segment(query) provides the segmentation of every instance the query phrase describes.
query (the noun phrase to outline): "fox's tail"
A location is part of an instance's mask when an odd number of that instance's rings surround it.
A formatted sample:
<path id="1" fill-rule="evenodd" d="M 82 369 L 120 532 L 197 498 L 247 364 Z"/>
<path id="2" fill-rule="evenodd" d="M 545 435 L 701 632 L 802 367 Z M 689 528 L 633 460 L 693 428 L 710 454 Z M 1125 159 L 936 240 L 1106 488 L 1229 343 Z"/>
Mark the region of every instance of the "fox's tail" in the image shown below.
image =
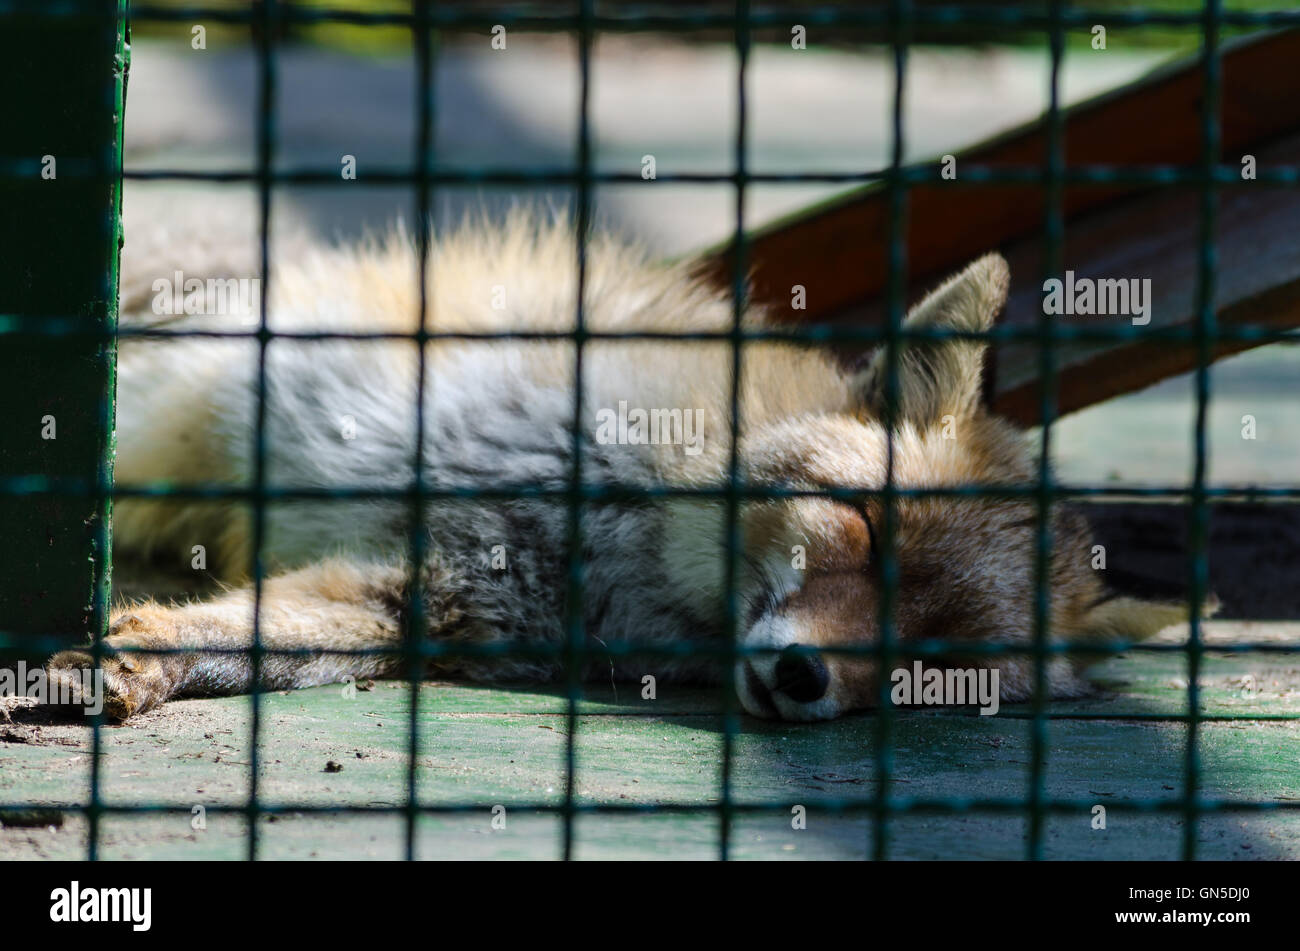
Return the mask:
<path id="1" fill-rule="evenodd" d="M 1126 596 L 1120 596 L 1105 600 L 1093 608 L 1088 615 L 1086 639 L 1101 643 L 1110 643 L 1145 640 L 1168 627 L 1189 620 L 1189 603 L 1184 601 L 1155 601 Z M 1210 593 L 1202 605 L 1202 617 L 1212 617 L 1220 608 L 1220 600 Z"/>

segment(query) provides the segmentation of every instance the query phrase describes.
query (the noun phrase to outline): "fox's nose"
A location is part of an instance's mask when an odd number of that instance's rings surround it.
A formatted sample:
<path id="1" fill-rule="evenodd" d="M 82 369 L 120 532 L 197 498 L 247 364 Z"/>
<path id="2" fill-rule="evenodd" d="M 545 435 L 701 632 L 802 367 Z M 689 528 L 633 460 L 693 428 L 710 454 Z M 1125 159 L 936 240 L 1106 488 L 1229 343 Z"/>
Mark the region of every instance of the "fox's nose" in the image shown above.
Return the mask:
<path id="1" fill-rule="evenodd" d="M 824 696 L 829 684 L 829 673 L 823 661 L 816 654 L 796 653 L 787 651 L 782 653 L 777 662 L 775 669 L 776 682 L 774 690 L 783 694 L 796 702 L 806 703 L 818 700 Z"/>

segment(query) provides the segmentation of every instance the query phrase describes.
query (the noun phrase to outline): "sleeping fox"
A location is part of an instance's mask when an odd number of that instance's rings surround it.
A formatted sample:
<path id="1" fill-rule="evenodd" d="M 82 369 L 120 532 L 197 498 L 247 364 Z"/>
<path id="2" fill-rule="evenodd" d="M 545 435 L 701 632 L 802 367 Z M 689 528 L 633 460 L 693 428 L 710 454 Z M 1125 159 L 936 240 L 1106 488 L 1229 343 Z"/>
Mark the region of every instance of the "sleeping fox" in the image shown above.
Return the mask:
<path id="1" fill-rule="evenodd" d="M 613 644 L 724 646 L 727 636 L 727 500 L 709 492 L 727 487 L 731 464 L 732 349 L 727 339 L 665 340 L 673 333 L 727 333 L 734 319 L 730 296 L 700 280 L 689 262 L 659 266 L 636 248 L 597 234 L 588 249 L 583 318 L 591 333 L 656 333 L 654 340 L 591 339 L 582 350 L 581 406 L 575 415 L 575 344 L 535 335 L 575 329 L 576 239 L 567 224 L 516 214 L 502 227 L 467 226 L 432 243 L 427 278 L 427 329 L 452 336 L 426 342 L 421 443 L 423 485 L 435 491 L 527 486 L 539 491 L 516 498 L 441 491 L 422 505 L 419 635 L 447 645 L 566 643 L 570 524 L 564 489 L 572 483 L 576 419 L 581 477 L 587 486 L 685 491 L 591 499 L 581 509 L 582 623 L 587 678 L 713 683 L 732 675 L 740 702 L 751 715 L 799 721 L 823 720 L 876 704 L 881 673 L 874 657 L 816 650 L 876 643 L 880 629 L 882 505 L 887 465 L 884 353 L 852 372 L 819 350 L 771 339 L 744 344 L 740 369 L 738 472 L 748 490 L 735 515 L 741 548 L 735 570 L 737 661 L 729 672 L 714 652 L 601 653 Z M 276 258 L 266 308 L 272 332 L 371 332 L 368 340 L 275 338 L 265 351 L 264 484 L 272 489 L 384 489 L 383 496 L 273 498 L 261 525 L 264 580 L 259 628 L 264 655 L 259 686 L 266 691 L 409 673 L 400 651 L 410 623 L 412 485 L 417 447 L 418 344 L 397 336 L 419 330 L 418 252 L 398 230 L 351 246 L 301 246 Z M 200 549 L 227 587 L 217 598 L 181 604 L 137 603 L 113 611 L 103 659 L 106 710 L 122 720 L 176 698 L 246 693 L 252 689 L 253 589 L 249 581 L 256 530 L 248 501 L 123 498 L 115 504 L 115 555 L 187 562 Z M 237 338 L 124 338 L 120 346 L 116 478 L 126 483 L 255 485 L 258 366 L 255 305 L 223 314 L 180 316 L 169 328 L 243 331 Z M 1036 506 L 1030 499 L 911 495 L 895 501 L 896 638 L 1031 645 L 1034 628 Z M 898 487 L 1027 486 L 1037 481 L 1036 457 L 1024 434 L 988 412 L 979 400 L 985 344 L 967 337 L 900 346 L 891 476 Z M 1079 515 L 1051 509 L 1050 636 L 1055 640 L 1131 640 L 1185 619 L 1186 607 L 1110 595 L 1090 565 L 1092 539 Z M 1007 298 L 1008 265 L 989 254 L 937 288 L 906 317 L 907 328 L 989 329 Z M 566 677 L 562 656 L 455 656 L 431 661 L 430 676 L 478 681 L 548 681 Z M 129 246 L 123 278 L 123 323 L 157 321 L 147 290 L 160 262 L 133 260 Z M 998 669 L 1002 701 L 1024 701 L 1034 689 L 1029 655 L 988 655 L 972 662 Z M 1080 659 L 1055 656 L 1045 670 L 1053 698 L 1086 693 Z M 72 650 L 49 660 L 52 675 L 92 665 L 90 654 Z M 805 494 L 830 487 L 861 489 L 855 501 Z M 753 308 L 744 325 L 761 329 L 768 318 Z M 209 237 L 173 245 L 191 251 L 212 245 Z M 171 654 L 120 652 L 116 648 L 181 649 Z M 222 271 L 216 254 L 204 276 Z"/>

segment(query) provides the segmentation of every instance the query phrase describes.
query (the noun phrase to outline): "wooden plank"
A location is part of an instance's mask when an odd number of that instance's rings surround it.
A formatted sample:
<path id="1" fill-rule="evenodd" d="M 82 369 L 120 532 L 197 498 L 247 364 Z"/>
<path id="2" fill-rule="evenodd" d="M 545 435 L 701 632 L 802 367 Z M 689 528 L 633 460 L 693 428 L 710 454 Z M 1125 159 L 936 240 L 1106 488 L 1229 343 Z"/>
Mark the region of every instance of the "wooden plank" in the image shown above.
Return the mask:
<path id="1" fill-rule="evenodd" d="M 960 170 L 975 163 L 1003 169 L 1045 165 L 1048 140 L 1042 120 L 958 155 L 958 181 L 911 187 L 905 238 L 912 302 L 943 277 L 989 249 L 1004 249 L 1012 263 L 1013 297 L 1005 319 L 1015 325 L 1033 325 L 1041 300 L 1044 189 L 1036 185 L 965 185 Z M 788 320 L 872 324 L 881 322 L 888 271 L 888 197 L 883 188 L 873 185 L 756 232 L 749 247 L 754 299 Z M 1196 220 L 1194 187 L 1157 191 L 1148 197 L 1134 187 L 1074 185 L 1063 190 L 1068 225 L 1063 261 L 1081 276 L 1150 277 L 1156 298 L 1151 326 L 1184 326 L 1194 319 Z M 1196 165 L 1201 152 L 1200 103 L 1204 85 L 1198 62 L 1192 61 L 1070 109 L 1065 118 L 1065 156 L 1068 166 Z M 1285 327 L 1300 323 L 1300 281 L 1295 189 L 1235 186 L 1221 190 L 1218 311 L 1222 323 Z M 1295 162 L 1300 150 L 1300 71 L 1300 31 L 1287 30 L 1226 45 L 1222 61 L 1222 157 L 1234 164 L 1243 153 L 1256 154 L 1261 166 Z M 1194 360 L 1190 348 L 1137 342 L 1111 346 L 1057 348 L 1061 370 L 1060 411 L 1067 412 L 1189 368 Z M 1023 423 L 1037 421 L 1035 348 L 1022 345 L 1000 348 L 990 389 L 997 409 Z M 729 283 L 732 257 L 725 247 L 704 259 L 703 272 L 717 282 Z M 790 311 L 790 288 L 797 283 L 807 288 L 807 310 Z M 1240 344 L 1219 346 L 1216 354 L 1247 348 Z"/>
<path id="2" fill-rule="evenodd" d="M 1150 279 L 1152 321 L 1137 336 L 1158 328 L 1196 328 L 1199 269 L 1200 197 L 1194 187 L 1146 194 L 1079 220 L 1067 229 L 1063 261 L 1078 277 Z M 1214 238 L 1217 259 L 1215 309 L 1218 326 L 1288 329 L 1300 323 L 1300 188 L 1232 187 L 1219 190 Z M 1136 341 L 1120 344 L 1074 343 L 1060 353 L 1059 412 L 1066 413 L 1194 368 L 1198 359 L 1195 343 Z M 1011 343 L 996 349 L 993 406 L 999 413 L 1026 424 L 1039 421 L 1039 371 L 1037 343 Z M 1042 297 L 1042 244 L 1034 238 L 1004 248 L 1013 274 L 1010 300 L 1002 324 L 1030 328 L 1039 320 Z M 1300 134 L 1295 134 L 1255 153 L 1262 167 L 1300 163 Z M 1055 317 L 1062 328 L 1129 326 L 1127 317 Z M 1250 348 L 1254 343 L 1227 340 L 1211 346 L 1214 358 Z"/>

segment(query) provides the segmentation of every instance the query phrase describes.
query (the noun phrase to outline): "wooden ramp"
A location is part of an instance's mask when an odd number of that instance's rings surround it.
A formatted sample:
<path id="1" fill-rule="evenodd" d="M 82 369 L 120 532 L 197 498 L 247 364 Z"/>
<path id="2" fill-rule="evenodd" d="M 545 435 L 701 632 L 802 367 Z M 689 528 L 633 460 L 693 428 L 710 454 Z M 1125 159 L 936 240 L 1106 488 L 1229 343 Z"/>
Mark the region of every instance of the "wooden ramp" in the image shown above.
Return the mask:
<path id="1" fill-rule="evenodd" d="M 1151 322 L 1125 342 L 1063 342 L 1056 350 L 1059 413 L 1066 413 L 1147 385 L 1197 365 L 1194 343 L 1151 339 L 1150 331 L 1196 328 L 1200 186 L 1075 183 L 1064 187 L 1065 238 L 1061 262 L 1079 278 L 1151 278 Z M 1041 310 L 1046 189 L 1040 183 L 986 184 L 961 179 L 965 169 L 1029 172 L 1046 166 L 1049 143 L 1044 119 L 957 155 L 957 180 L 911 186 L 905 224 L 909 304 L 948 274 L 989 250 L 1000 249 L 1011 263 L 1012 290 L 1003 325 L 1033 328 Z M 885 187 L 873 184 L 753 234 L 747 251 L 755 298 L 795 322 L 881 324 L 888 276 L 889 200 Z M 1221 185 L 1218 190 L 1216 311 L 1220 327 L 1292 328 L 1300 324 L 1300 187 L 1259 182 Z M 1064 152 L 1067 171 L 1096 165 L 1128 170 L 1195 169 L 1202 160 L 1202 63 L 1194 58 L 1064 112 Z M 1239 168 L 1243 154 L 1254 155 L 1260 171 L 1300 162 L 1300 31 L 1286 30 L 1223 45 L 1220 163 Z M 1010 341 L 998 347 L 989 368 L 988 393 L 995 410 L 1024 424 L 1038 422 L 1038 344 Z M 726 247 L 706 258 L 705 272 L 724 284 L 731 276 L 732 254 Z M 1063 327 L 1130 326 L 1124 317 L 1069 317 Z M 798 283 L 807 289 L 807 310 L 790 311 L 790 288 Z M 1215 356 L 1253 347 L 1264 341 L 1223 341 L 1214 347 Z"/>

